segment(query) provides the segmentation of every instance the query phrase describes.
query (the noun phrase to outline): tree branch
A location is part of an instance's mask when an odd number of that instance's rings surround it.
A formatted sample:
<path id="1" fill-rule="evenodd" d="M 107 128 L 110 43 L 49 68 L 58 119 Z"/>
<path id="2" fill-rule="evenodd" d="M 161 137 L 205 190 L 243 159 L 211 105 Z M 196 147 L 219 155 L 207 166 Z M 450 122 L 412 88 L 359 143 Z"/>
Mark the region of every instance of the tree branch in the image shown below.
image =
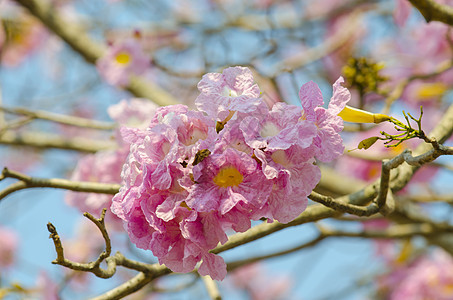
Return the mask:
<path id="1" fill-rule="evenodd" d="M 115 143 L 108 141 L 102 141 L 83 138 L 76 137 L 72 138 L 62 138 L 61 136 L 54 134 L 50 134 L 39 132 L 26 132 L 18 133 L 11 131 L 5 131 L 0 137 L 0 144 L 16 145 L 44 149 L 52 148 L 94 153 L 101 150 L 112 149 L 116 147 Z"/>
<path id="2" fill-rule="evenodd" d="M 110 130 L 116 127 L 114 123 L 98 121 L 79 117 L 54 113 L 49 112 L 40 110 L 29 110 L 25 108 L 20 107 L 12 108 L 8 108 L 0 105 L 0 110 L 8 113 L 22 115 L 34 119 L 39 119 L 46 120 L 68 125 L 86 128 L 98 129 L 103 130 Z"/>
<path id="3" fill-rule="evenodd" d="M 453 7 L 446 5 L 441 4 L 433 0 L 409 0 L 414 7 L 418 9 L 423 16 L 427 22 L 435 21 L 439 21 L 449 25 L 453 27 Z"/>
<path id="4" fill-rule="evenodd" d="M 210 276 L 206 275 L 207 276 L 201 276 L 202 279 L 211 300 L 221 300 L 222 298 L 219 290 L 217 284 Z"/>
<path id="5" fill-rule="evenodd" d="M 119 184 L 98 183 L 92 182 L 81 182 L 55 178 L 43 178 L 33 177 L 14 171 L 12 171 L 5 167 L 0 176 L 0 181 L 6 178 L 14 178 L 21 181 L 12 184 L 7 188 L 1 191 L 0 192 L 0 201 L 11 193 L 22 189 L 35 188 L 45 188 L 43 187 L 64 189 L 73 191 L 97 193 L 110 194 L 114 195 L 121 189 Z"/>

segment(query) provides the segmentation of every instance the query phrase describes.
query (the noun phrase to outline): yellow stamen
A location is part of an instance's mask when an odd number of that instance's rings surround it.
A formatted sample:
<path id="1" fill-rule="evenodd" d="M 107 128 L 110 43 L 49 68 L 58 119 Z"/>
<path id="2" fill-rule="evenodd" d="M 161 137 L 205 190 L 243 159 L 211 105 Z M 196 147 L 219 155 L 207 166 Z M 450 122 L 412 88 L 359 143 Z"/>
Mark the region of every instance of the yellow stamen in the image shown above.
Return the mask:
<path id="1" fill-rule="evenodd" d="M 182 203 L 181 201 L 180 207 L 183 207 L 188 209 L 189 210 L 193 210 L 189 207 L 188 206 L 184 200 Z"/>
<path id="2" fill-rule="evenodd" d="M 220 169 L 220 170 L 218 174 L 217 174 L 213 180 L 216 185 L 226 188 L 227 187 L 238 186 L 243 180 L 243 175 L 234 167 L 227 167 Z"/>
<path id="3" fill-rule="evenodd" d="M 116 55 L 115 59 L 117 63 L 124 65 L 128 64 L 131 60 L 131 57 L 129 53 L 125 52 L 121 52 Z"/>
<path id="4" fill-rule="evenodd" d="M 379 123 L 390 120 L 390 117 L 386 115 L 382 114 L 376 114 L 366 111 L 355 108 L 349 106 L 345 106 L 345 108 L 337 115 L 339 116 L 345 121 L 349 122 L 362 123 Z"/>

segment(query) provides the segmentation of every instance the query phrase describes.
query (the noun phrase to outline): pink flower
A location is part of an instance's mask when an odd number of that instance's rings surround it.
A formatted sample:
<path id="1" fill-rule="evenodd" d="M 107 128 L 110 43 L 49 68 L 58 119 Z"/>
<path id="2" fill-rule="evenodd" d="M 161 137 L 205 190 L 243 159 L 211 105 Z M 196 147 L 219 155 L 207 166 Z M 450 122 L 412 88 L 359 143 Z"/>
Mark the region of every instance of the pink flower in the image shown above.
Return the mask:
<path id="1" fill-rule="evenodd" d="M 217 211 L 224 215 L 237 205 L 244 206 L 252 205 L 258 208 L 262 207 L 269 196 L 272 186 L 272 182 L 266 179 L 259 166 L 253 158 L 244 153 L 228 147 L 223 153 L 213 154 L 194 167 L 193 171 L 195 184 L 185 188 L 190 192 L 186 202 L 189 207 L 197 211 L 202 212 Z"/>
<path id="2" fill-rule="evenodd" d="M 306 150 L 297 146 L 293 146 L 286 150 L 277 150 L 273 152 L 264 153 L 259 151 L 254 152 L 262 164 L 263 171 L 267 178 L 272 178 L 273 185 L 272 190 L 266 203 L 262 208 L 254 208 L 252 218 L 257 219 L 264 217 L 268 218 L 269 223 L 275 219 L 283 223 L 287 223 L 293 220 L 298 216 L 306 209 L 308 202 L 307 197 L 318 183 L 321 177 L 321 173 L 318 167 L 313 164 L 314 160 Z"/>
<path id="3" fill-rule="evenodd" d="M 303 110 L 299 107 L 293 105 L 289 105 L 285 103 L 276 103 L 267 115 L 256 117 L 251 116 L 244 118 L 240 125 L 241 130 L 245 138 L 247 144 L 254 149 L 264 149 L 268 150 L 287 149 L 293 145 L 297 145 L 303 148 L 307 148 L 311 145 L 316 132 L 316 127 L 314 123 L 314 110 L 312 116 L 308 116 L 313 120 L 307 120 L 303 119 Z"/>
<path id="4" fill-rule="evenodd" d="M 316 158 L 323 162 L 329 162 L 335 159 L 343 153 L 344 148 L 340 134 L 343 128 L 343 120 L 337 114 L 345 107 L 351 96 L 348 90 L 340 84 L 344 81 L 340 76 L 333 85 L 333 94 L 327 109 L 320 107 L 323 103 L 320 88 L 314 83 L 310 82 L 302 86 L 300 90 L 299 95 L 303 109 L 302 119 L 313 120 L 317 128 L 317 132 L 313 140 L 312 148 L 315 153 Z"/>
<path id="5" fill-rule="evenodd" d="M 96 64 L 98 70 L 102 78 L 111 85 L 115 85 L 124 86 L 128 84 L 131 76 L 136 75 L 141 75 L 147 70 L 150 65 L 150 60 L 143 51 L 139 42 L 133 39 L 129 39 L 119 44 L 112 45 L 107 51 L 104 56 L 99 59 Z"/>
<path id="6" fill-rule="evenodd" d="M 18 10 L 14 3 L 8 1 L 0 2 L 0 10 L 6 17 L 4 25 L 7 25 L 8 38 L 3 34 L 5 30 L 0 23 L 0 48 L 2 50 L 1 63 L 10 67 L 14 67 L 20 64 L 29 56 L 36 52 L 48 37 L 48 32 L 37 20 Z M 8 22 L 6 19 L 14 20 L 14 22 Z"/>
<path id="7" fill-rule="evenodd" d="M 235 111 L 247 113 L 254 111 L 258 105 L 262 102 L 258 85 L 254 83 L 252 72 L 247 67 L 231 67 L 226 69 L 221 73 L 209 73 L 203 76 L 202 80 L 199 82 L 198 87 L 200 94 L 195 101 L 197 108 L 201 111 L 205 112 L 211 117 L 218 121 L 223 121 L 227 118 L 231 111 Z"/>
<path id="8" fill-rule="evenodd" d="M 2 237 L 2 241 L 0 244 L 0 268 L 9 268 L 14 264 L 15 256 L 19 242 L 18 237 L 15 232 L 8 228 L 4 227 L 0 227 L 0 236 Z"/>

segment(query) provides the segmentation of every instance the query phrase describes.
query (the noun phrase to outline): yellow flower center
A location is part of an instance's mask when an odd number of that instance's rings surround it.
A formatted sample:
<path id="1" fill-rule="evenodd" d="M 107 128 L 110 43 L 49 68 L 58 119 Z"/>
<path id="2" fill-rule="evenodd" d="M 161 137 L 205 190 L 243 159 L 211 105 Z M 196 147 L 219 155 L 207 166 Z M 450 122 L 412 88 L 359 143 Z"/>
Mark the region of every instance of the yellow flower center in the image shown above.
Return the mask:
<path id="1" fill-rule="evenodd" d="M 425 100 L 429 100 L 427 99 L 441 97 L 448 89 L 448 88 L 445 84 L 441 83 L 428 83 L 421 85 L 417 90 L 417 95 L 420 99 Z"/>
<path id="2" fill-rule="evenodd" d="M 227 167 L 220 169 L 220 170 L 213 180 L 215 184 L 219 186 L 224 188 L 228 187 L 237 186 L 243 181 L 243 175 L 234 167 Z"/>
<path id="3" fill-rule="evenodd" d="M 129 53 L 125 52 L 121 52 L 117 54 L 115 58 L 116 62 L 122 65 L 126 65 L 127 64 L 131 61 L 131 57 Z"/>

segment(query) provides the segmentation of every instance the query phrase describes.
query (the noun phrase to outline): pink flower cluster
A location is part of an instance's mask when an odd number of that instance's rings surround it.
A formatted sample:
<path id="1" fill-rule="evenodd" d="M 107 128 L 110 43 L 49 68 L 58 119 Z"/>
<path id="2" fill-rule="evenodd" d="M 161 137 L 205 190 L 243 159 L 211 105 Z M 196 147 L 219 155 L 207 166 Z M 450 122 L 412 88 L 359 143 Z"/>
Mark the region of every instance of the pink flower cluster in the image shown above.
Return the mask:
<path id="1" fill-rule="evenodd" d="M 220 73 L 211 73 L 204 75 L 198 86 L 200 93 L 195 103 L 199 111 L 193 111 L 183 104 L 158 108 L 147 130 L 121 128 L 123 139 L 130 144 L 130 152 L 122 171 L 123 186 L 113 199 L 112 211 L 123 220 L 131 240 L 140 248 L 151 250 L 160 262 L 176 272 L 191 272 L 201 260 L 198 272 L 202 275 L 210 275 L 213 279 L 222 280 L 226 274 L 226 265 L 222 258 L 209 252 L 219 244 L 228 241 L 227 231 L 245 232 L 251 225 L 250 220 L 257 220 L 264 217 L 270 221 L 290 222 L 306 209 L 308 196 L 320 179 L 320 170 L 315 164 L 316 159 L 325 162 L 331 161 L 343 153 L 343 144 L 339 133 L 343 127 L 343 120 L 336 115 L 343 109 L 350 97 L 349 91 L 341 85 L 343 78 L 338 79 L 333 86 L 333 95 L 327 109 L 323 108 L 323 97 L 316 83 L 310 82 L 302 86 L 299 94 L 302 107 L 278 102 L 270 110 L 260 97 L 260 92 L 249 69 L 242 67 L 230 67 Z"/>

